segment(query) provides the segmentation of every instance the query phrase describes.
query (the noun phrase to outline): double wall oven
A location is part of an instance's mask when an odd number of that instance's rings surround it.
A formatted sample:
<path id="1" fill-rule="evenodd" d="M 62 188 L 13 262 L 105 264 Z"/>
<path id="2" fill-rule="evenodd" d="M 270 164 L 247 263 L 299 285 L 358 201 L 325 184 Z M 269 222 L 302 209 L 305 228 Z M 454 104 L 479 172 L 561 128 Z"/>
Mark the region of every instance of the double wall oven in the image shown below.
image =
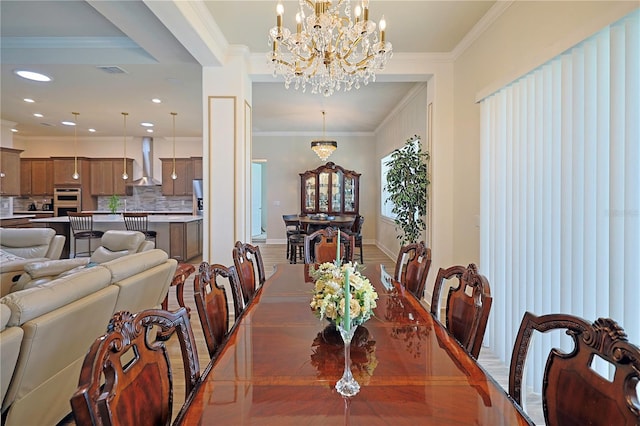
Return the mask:
<path id="1" fill-rule="evenodd" d="M 54 194 L 53 207 L 55 212 L 55 216 L 67 216 L 69 212 L 81 212 L 81 188 L 60 187 L 62 188 L 54 188 Z"/>

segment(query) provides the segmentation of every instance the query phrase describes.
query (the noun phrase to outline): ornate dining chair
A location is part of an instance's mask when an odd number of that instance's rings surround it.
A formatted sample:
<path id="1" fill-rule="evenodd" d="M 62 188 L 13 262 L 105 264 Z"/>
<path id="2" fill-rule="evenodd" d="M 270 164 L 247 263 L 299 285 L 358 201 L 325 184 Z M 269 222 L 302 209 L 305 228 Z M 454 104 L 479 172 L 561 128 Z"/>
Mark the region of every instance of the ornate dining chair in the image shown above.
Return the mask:
<path id="1" fill-rule="evenodd" d="M 198 272 L 194 280 L 194 298 L 210 358 L 214 359 L 222 346 L 229 332 L 229 312 L 226 291 L 223 283 L 218 282 L 218 278 L 226 279 L 231 289 L 234 303 L 234 322 L 238 321 L 243 309 L 243 301 L 239 286 L 238 277 L 234 266 L 226 267 L 219 264 L 210 265 L 206 262 L 201 262 Z"/>
<path id="2" fill-rule="evenodd" d="M 93 239 L 101 239 L 104 232 L 93 229 L 93 214 L 86 212 L 68 212 L 69 222 L 72 236 L 74 240 L 74 257 L 81 255 L 91 256 L 92 252 L 91 243 Z M 86 240 L 88 245 L 87 247 L 87 251 L 82 252 L 78 252 L 77 245 L 78 240 Z"/>
<path id="3" fill-rule="evenodd" d="M 237 241 L 233 249 L 232 254 L 236 271 L 238 275 L 244 303 L 245 307 L 254 296 L 257 290 L 266 280 L 263 260 L 261 255 L 259 246 L 255 246 L 250 244 Z"/>
<path id="4" fill-rule="evenodd" d="M 355 247 L 359 249 L 360 258 L 360 262 L 363 263 L 363 257 L 362 234 L 362 228 L 364 221 L 364 217 L 361 215 L 357 215 L 353 224 L 351 234 L 355 237 L 354 243 Z"/>
<path id="5" fill-rule="evenodd" d="M 509 377 L 509 394 L 518 404 L 522 405 L 523 382 L 523 371 L 532 335 L 534 330 L 544 333 L 556 329 L 565 329 L 567 334 L 572 338 L 574 346 L 568 353 L 556 348 L 552 349 L 547 359 L 543 377 L 542 401 L 546 425 L 640 425 L 640 404 L 637 393 L 640 380 L 640 348 L 630 343 L 625 332 L 614 320 L 607 318 L 599 318 L 592 324 L 581 318 L 565 314 L 553 314 L 538 316 L 526 311 L 523 317 L 516 339 L 512 354 Z M 604 378 L 592 368 L 592 364 L 597 357 L 614 367 L 612 379 Z"/>
<path id="6" fill-rule="evenodd" d="M 431 303 L 431 312 L 436 318 L 440 319 L 440 294 L 444 285 L 452 280 L 457 279 L 457 286 L 450 286 L 446 300 L 445 317 L 445 325 L 447 329 L 474 358 L 478 357 L 485 332 L 492 303 L 492 299 L 488 279 L 479 273 L 475 264 L 469 264 L 466 268 L 462 266 L 453 266 L 446 269 L 440 268 L 434 285 Z"/>
<path id="7" fill-rule="evenodd" d="M 186 396 L 190 394 L 200 379 L 200 370 L 195 341 L 186 310 L 182 307 L 174 313 L 162 310 L 152 309 L 133 314 L 126 311 L 117 312 L 110 321 L 107 333 L 99 338 L 91 345 L 82 365 L 78 387 L 70 401 L 76 425 L 169 425 L 172 419 L 173 381 L 169 354 L 163 341 L 149 341 L 150 331 L 155 325 L 163 330 L 176 332 L 180 345 L 185 376 Z"/>
<path id="8" fill-rule="evenodd" d="M 128 230 L 141 232 L 145 235 L 145 239 L 156 242 L 157 232 L 152 230 L 148 230 L 148 214 L 139 212 L 123 212 L 122 214 L 126 229 Z"/>
<path id="9" fill-rule="evenodd" d="M 304 247 L 305 259 L 305 264 L 330 262 L 334 262 L 337 254 L 337 232 L 340 232 L 341 258 L 342 262 L 352 262 L 354 257 L 355 247 L 354 239 L 351 235 L 344 231 L 340 231 L 332 227 L 328 227 L 316 231 L 305 237 Z"/>
<path id="10" fill-rule="evenodd" d="M 419 299 L 423 297 L 425 285 L 431 262 L 431 250 L 425 246 L 424 242 L 418 243 L 411 243 L 401 247 L 397 257 L 394 278 Z"/>

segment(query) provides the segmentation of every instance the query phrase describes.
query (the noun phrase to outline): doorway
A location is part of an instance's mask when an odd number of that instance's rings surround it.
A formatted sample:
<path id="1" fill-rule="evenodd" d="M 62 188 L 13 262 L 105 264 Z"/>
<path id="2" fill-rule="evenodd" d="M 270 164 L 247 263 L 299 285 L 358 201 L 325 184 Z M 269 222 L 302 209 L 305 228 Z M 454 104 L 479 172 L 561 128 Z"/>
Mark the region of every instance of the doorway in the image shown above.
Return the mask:
<path id="1" fill-rule="evenodd" d="M 266 186 L 264 182 L 266 174 L 266 160 L 256 160 L 252 161 L 251 180 L 251 238 L 254 243 L 266 242 L 266 211 L 264 202 Z"/>

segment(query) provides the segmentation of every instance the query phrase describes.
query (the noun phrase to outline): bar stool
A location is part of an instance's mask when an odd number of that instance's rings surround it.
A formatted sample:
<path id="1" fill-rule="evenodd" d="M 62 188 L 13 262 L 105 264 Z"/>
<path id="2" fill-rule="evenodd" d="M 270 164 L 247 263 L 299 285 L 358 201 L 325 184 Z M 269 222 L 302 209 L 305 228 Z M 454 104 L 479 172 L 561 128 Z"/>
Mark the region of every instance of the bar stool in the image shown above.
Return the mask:
<path id="1" fill-rule="evenodd" d="M 148 240 L 153 241 L 155 246 L 156 240 L 157 232 L 148 230 L 148 213 L 132 212 L 125 212 L 122 214 L 124 220 L 126 229 L 132 231 L 137 231 L 141 232 L 145 235 L 145 239 Z"/>
<path id="2" fill-rule="evenodd" d="M 90 257 L 92 253 L 91 246 L 91 241 L 94 239 L 101 239 L 104 233 L 103 231 L 98 231 L 93 229 L 93 213 L 72 212 L 68 212 L 69 222 L 72 236 L 74 240 L 74 257 L 78 257 L 79 254 L 85 255 Z M 84 252 L 77 252 L 77 240 L 87 240 L 88 244 L 88 249 Z"/>

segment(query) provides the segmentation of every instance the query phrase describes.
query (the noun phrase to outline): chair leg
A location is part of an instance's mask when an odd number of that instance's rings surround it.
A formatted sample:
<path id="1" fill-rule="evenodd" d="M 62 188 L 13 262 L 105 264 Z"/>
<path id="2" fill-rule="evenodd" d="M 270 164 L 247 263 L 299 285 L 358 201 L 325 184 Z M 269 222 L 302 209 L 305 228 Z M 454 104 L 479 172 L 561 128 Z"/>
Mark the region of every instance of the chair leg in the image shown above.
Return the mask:
<path id="1" fill-rule="evenodd" d="M 360 262 L 363 263 L 364 263 L 363 258 L 363 248 L 362 243 L 359 248 L 360 250 Z"/>

